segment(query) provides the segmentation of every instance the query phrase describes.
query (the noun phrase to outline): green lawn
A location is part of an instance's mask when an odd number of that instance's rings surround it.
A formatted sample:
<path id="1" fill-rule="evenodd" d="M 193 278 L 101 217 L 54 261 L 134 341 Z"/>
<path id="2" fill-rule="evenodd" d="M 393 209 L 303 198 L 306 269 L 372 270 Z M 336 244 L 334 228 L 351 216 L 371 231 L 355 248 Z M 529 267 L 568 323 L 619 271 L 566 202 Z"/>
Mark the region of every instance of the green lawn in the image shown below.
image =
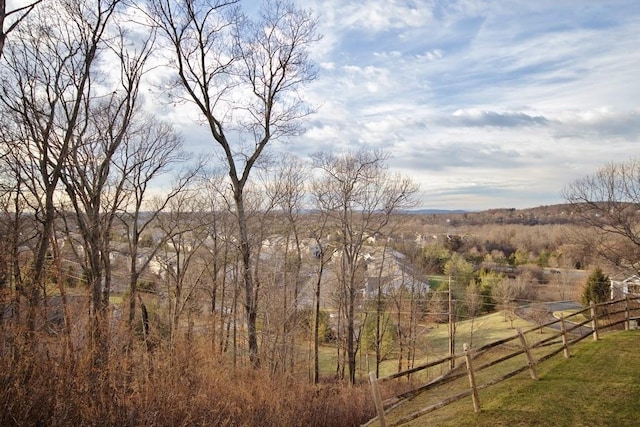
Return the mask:
<path id="1" fill-rule="evenodd" d="M 539 381 L 532 380 L 526 372 L 480 392 L 481 413 L 475 415 L 470 397 L 417 419 L 405 426 L 568 426 L 640 426 L 640 331 L 605 333 L 598 342 L 587 340 L 572 347 L 572 356 L 569 360 L 558 355 L 538 366 Z M 399 410 L 388 415 L 386 422 L 390 423 L 404 411 Z M 411 403 L 412 411 L 419 409 L 423 395 Z M 427 393 L 436 394 L 441 392 L 436 389 Z"/>
<path id="2" fill-rule="evenodd" d="M 458 322 L 456 328 L 456 354 L 463 354 L 463 344 L 467 344 L 471 347 L 478 347 L 497 340 L 516 335 L 518 327 L 524 330 L 532 328 L 534 324 L 523 319 L 515 317 L 513 321 L 505 320 L 504 312 L 497 312 L 470 320 Z M 447 324 L 430 324 L 422 326 L 418 339 L 415 366 L 448 356 L 449 336 Z M 336 357 L 337 353 L 335 347 L 323 344 L 320 348 L 320 371 L 323 376 L 332 376 L 335 372 Z M 397 354 L 391 354 L 380 366 L 380 378 L 397 372 Z M 366 365 L 366 356 L 358 353 L 358 378 L 367 380 L 369 371 Z M 375 353 L 369 353 L 369 370 L 374 370 Z M 535 333 L 535 338 L 539 339 L 547 336 L 548 330 L 541 334 Z M 406 369 L 406 362 L 403 367 Z"/>
<path id="3" fill-rule="evenodd" d="M 526 330 L 536 326 L 532 323 L 517 317 L 512 321 L 506 320 L 503 311 L 490 314 L 475 319 L 458 322 L 456 326 L 455 342 L 456 346 L 456 354 L 463 354 L 463 344 L 468 344 L 470 348 L 476 348 L 491 342 L 516 335 L 518 328 Z M 420 336 L 418 352 L 420 356 L 416 363 L 418 365 L 447 356 L 449 349 L 449 339 L 448 324 L 436 325 L 432 324 L 424 328 L 424 333 Z M 389 360 L 383 366 L 381 376 L 395 372 L 396 360 Z M 545 337 L 547 332 L 543 331 L 542 335 L 536 333 L 535 338 Z"/>

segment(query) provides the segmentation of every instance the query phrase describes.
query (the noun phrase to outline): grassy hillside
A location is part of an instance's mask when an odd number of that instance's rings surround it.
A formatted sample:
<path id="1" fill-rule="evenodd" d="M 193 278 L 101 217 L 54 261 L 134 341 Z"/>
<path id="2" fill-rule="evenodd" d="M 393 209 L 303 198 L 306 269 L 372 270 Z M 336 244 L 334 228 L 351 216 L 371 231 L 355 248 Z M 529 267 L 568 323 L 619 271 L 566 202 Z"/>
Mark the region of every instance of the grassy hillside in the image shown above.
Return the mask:
<path id="1" fill-rule="evenodd" d="M 639 422 L 640 406 L 640 331 L 605 333 L 598 342 L 586 341 L 573 347 L 571 358 L 567 360 L 559 356 L 538 366 L 539 381 L 532 381 L 527 372 L 480 392 L 481 414 L 474 414 L 471 397 L 415 420 L 407 426 L 575 426 L 637 426 Z M 393 422 L 393 417 L 388 417 L 387 422 Z"/>
<path id="2" fill-rule="evenodd" d="M 457 322 L 455 346 L 456 344 L 456 354 L 463 354 L 463 344 L 467 343 L 470 347 L 478 347 L 494 341 L 515 335 L 517 328 L 527 329 L 535 326 L 535 324 L 518 317 L 513 317 L 512 321 L 506 321 L 504 312 L 496 312 L 473 319 Z M 415 365 L 419 365 L 448 356 L 449 350 L 449 333 L 447 324 L 430 324 L 423 325 L 417 345 L 417 354 Z M 322 346 L 320 352 L 321 373 L 329 378 L 335 371 L 336 359 L 336 349 L 332 346 Z M 397 372 L 397 354 L 392 352 L 380 366 L 380 378 Z M 368 369 L 364 359 L 359 367 L 358 378 L 364 381 L 368 378 L 368 372 L 374 369 L 373 365 Z M 371 365 L 376 358 L 372 351 L 368 354 Z M 548 331 L 538 338 L 547 336 Z M 361 358 L 366 357 L 360 353 Z"/>

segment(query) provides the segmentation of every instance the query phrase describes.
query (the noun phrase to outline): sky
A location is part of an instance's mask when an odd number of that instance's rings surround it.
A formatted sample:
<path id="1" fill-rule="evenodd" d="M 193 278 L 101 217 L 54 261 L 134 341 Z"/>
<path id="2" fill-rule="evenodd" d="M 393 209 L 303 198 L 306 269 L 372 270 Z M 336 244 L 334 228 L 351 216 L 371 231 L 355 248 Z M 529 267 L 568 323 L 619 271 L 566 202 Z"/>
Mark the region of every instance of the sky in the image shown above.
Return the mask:
<path id="1" fill-rule="evenodd" d="M 382 149 L 391 155 L 388 164 L 392 172 L 407 176 L 420 186 L 419 208 L 478 210 L 498 208 L 524 208 L 563 203 L 562 189 L 577 179 L 592 174 L 609 162 L 624 162 L 637 155 L 640 138 L 640 0 L 293 0 L 301 7 L 312 11 L 318 18 L 320 39 L 310 54 L 319 71 L 318 79 L 304 88 L 303 98 L 318 111 L 305 121 L 305 134 L 285 143 L 275 142 L 269 147 L 273 152 L 286 151 L 306 160 L 315 151 L 341 152 L 363 148 Z M 180 106 L 166 117 L 183 117 L 178 126 L 187 144 L 187 149 L 212 146 L 211 138 L 190 113 L 180 114 Z M 255 11 L 257 0 L 241 0 L 245 8 Z M 23 0 L 10 0 L 10 6 Z"/>
<path id="2" fill-rule="evenodd" d="M 563 203 L 562 188 L 579 178 L 593 173 L 609 162 L 624 162 L 635 156 L 640 142 L 640 3 L 636 0 L 621 1 L 579 0 L 493 1 L 473 0 L 295 0 L 318 16 L 321 40 L 311 53 L 319 68 L 319 78 L 305 89 L 305 99 L 319 109 L 308 121 L 305 135 L 277 148 L 304 157 L 318 150 L 337 152 L 365 147 L 390 152 L 389 169 L 412 178 L 421 187 L 420 208 L 479 210 L 495 208 L 524 208 Z"/>

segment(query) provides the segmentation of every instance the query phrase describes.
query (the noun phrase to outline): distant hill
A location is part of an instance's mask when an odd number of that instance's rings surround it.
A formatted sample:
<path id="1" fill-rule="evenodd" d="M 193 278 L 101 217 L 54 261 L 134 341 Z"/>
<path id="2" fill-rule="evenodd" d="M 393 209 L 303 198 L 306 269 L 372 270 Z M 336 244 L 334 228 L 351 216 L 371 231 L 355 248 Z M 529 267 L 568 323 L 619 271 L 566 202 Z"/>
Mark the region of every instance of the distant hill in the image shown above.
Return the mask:
<path id="1" fill-rule="evenodd" d="M 462 210 L 458 210 L 436 209 L 418 209 L 416 210 L 412 210 L 406 211 L 406 213 L 415 214 L 461 214 L 466 213 L 471 211 Z"/>
<path id="2" fill-rule="evenodd" d="M 567 224 L 576 222 L 577 218 L 573 216 L 571 205 L 567 204 L 557 204 L 555 205 L 546 205 L 535 207 L 522 209 L 510 208 L 500 208 L 481 211 L 452 210 L 440 209 L 421 209 L 406 211 L 405 214 L 412 215 L 420 215 L 429 216 L 428 222 L 433 222 L 438 223 L 444 221 L 452 225 L 511 224 L 538 225 L 539 224 Z"/>
<path id="3" fill-rule="evenodd" d="M 515 208 L 494 208 L 483 210 L 451 209 L 431 209 L 425 208 L 405 211 L 408 213 L 425 214 L 487 214 L 512 213 L 527 213 L 541 215 L 558 214 L 569 211 L 571 208 L 569 204 L 555 204 L 553 205 L 543 205 L 535 207 L 523 208 L 519 209 Z"/>

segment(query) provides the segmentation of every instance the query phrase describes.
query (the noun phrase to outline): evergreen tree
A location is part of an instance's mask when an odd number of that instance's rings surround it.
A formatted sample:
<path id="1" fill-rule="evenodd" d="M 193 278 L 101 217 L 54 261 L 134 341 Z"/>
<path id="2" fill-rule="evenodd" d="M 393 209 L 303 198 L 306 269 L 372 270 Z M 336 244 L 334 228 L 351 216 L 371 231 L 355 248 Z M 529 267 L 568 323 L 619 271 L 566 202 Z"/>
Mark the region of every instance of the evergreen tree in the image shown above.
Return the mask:
<path id="1" fill-rule="evenodd" d="M 588 277 L 582 295 L 582 301 L 585 306 L 591 303 L 589 302 L 599 303 L 608 300 L 610 297 L 610 281 L 609 276 L 605 275 L 600 267 L 597 267 Z"/>

